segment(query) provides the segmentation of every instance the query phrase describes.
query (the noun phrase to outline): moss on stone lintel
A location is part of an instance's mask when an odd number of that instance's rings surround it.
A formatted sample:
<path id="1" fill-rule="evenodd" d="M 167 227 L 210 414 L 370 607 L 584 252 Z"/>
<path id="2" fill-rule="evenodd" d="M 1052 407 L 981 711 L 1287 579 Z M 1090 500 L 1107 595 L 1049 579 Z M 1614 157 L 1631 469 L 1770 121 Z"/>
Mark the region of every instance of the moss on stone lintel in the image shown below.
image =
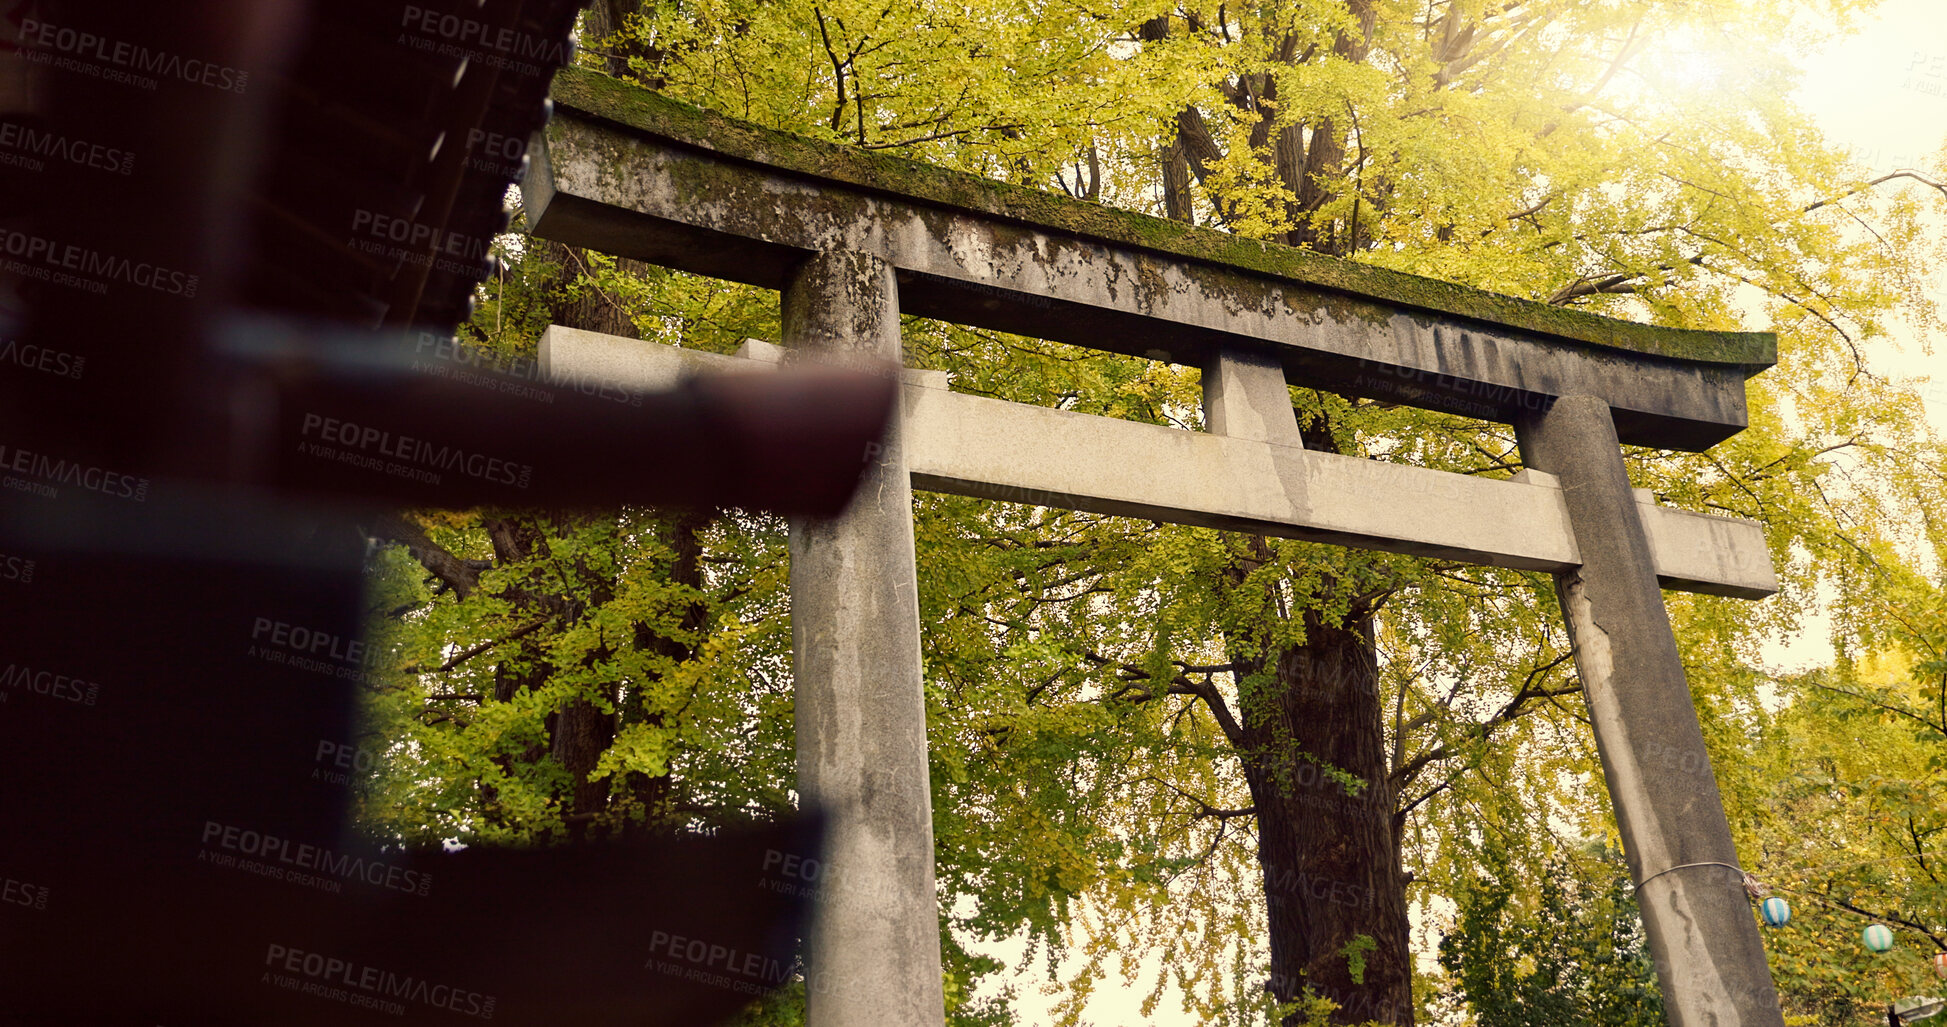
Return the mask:
<path id="1" fill-rule="evenodd" d="M 905 159 L 811 139 L 732 119 L 593 72 L 568 67 L 558 73 L 551 90 L 555 103 L 626 128 L 780 170 L 1182 258 L 1251 271 L 1269 277 L 1444 315 L 1451 315 L 1628 352 L 1699 363 L 1738 365 L 1754 372 L 1777 362 L 1774 334 L 1675 329 L 1637 323 L 1516 298 L 1117 209 Z"/>

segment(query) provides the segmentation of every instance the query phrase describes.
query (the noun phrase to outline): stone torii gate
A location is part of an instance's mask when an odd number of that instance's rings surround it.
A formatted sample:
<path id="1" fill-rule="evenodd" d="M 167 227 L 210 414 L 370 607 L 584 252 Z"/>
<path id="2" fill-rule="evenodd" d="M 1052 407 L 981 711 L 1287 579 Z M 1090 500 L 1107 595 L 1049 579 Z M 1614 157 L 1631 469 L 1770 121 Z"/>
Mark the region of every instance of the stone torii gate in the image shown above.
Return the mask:
<path id="1" fill-rule="evenodd" d="M 542 339 L 542 362 L 552 374 L 654 389 L 695 371 L 799 356 L 899 360 L 902 312 L 1203 368 L 1206 432 L 1194 432 L 956 394 L 940 372 L 904 371 L 903 410 L 851 508 L 836 520 L 790 524 L 799 793 L 832 813 L 829 863 L 844 869 L 847 886 L 824 891 L 806 953 L 814 1027 L 939 1025 L 943 1019 L 911 504 L 915 488 L 1299 538 L 1553 573 L 1672 1024 L 1782 1026 L 1781 1014 L 1659 587 L 1756 599 L 1778 589 L 1759 524 L 1664 508 L 1628 482 L 1620 443 L 1700 452 L 1746 426 L 1744 381 L 1776 361 L 1773 336 L 1662 329 L 1569 311 L 1180 225 L 738 123 L 587 72 L 564 70 L 553 87 L 557 115 L 530 146 L 524 198 L 534 234 L 684 270 L 781 290 L 783 348 L 753 342 L 732 358 L 554 327 Z M 1513 424 L 1528 471 L 1501 481 L 1304 450 L 1287 389 L 1289 382 Z"/>

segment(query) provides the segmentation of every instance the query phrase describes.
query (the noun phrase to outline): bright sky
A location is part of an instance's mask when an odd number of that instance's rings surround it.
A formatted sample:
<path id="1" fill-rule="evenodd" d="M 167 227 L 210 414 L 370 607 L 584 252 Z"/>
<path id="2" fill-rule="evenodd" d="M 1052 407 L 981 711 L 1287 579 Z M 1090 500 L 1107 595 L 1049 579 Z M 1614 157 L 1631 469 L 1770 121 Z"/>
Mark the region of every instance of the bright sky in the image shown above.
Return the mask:
<path id="1" fill-rule="evenodd" d="M 1808 74 L 1797 100 L 1816 119 L 1832 142 L 1850 147 L 1875 175 L 1902 169 L 1930 169 L 1940 174 L 1940 153 L 1947 140 L 1947 5 L 1938 0 L 1887 0 L 1877 18 L 1806 62 Z M 1921 388 L 1930 420 L 1937 429 L 1947 434 L 1947 351 L 1924 354 L 1909 333 L 1870 346 L 1867 357 L 1880 372 L 1932 380 Z M 1827 625 L 1814 621 L 1802 635 L 1766 646 L 1765 659 L 1777 670 L 1799 670 L 1831 662 L 1832 652 L 1825 638 Z M 1947 304 L 1947 268 L 1935 269 L 1932 297 Z M 1947 212 L 1935 221 L 1947 232 Z"/>
<path id="2" fill-rule="evenodd" d="M 1902 168 L 1931 168 L 1939 174 L 1941 148 L 1947 144 L 1947 0 L 1886 0 L 1876 18 L 1862 24 L 1855 34 L 1823 49 L 1805 63 L 1809 71 L 1799 98 L 1801 106 L 1817 120 L 1833 143 L 1852 147 L 1866 166 L 1881 172 Z M 1933 357 L 1921 354 L 1910 338 L 1879 343 L 1867 353 L 1877 371 L 1904 376 L 1932 375 L 1936 382 L 1924 391 L 1933 423 L 1947 433 L 1947 352 Z M 1147 1023 L 1180 1027 L 1194 1027 L 1196 1020 L 1175 1010 L 1173 996 L 1166 996 L 1155 1017 L 1145 1019 L 1137 1009 L 1141 994 L 1120 992 L 1113 967 L 1087 1007 L 1087 1022 L 1100 1027 L 1127 1027 Z M 1823 639 L 1822 625 L 1813 624 L 1804 635 L 1767 646 L 1764 659 L 1776 669 L 1796 669 L 1829 662 L 1832 652 Z M 1052 1001 L 1035 994 L 1042 974 L 1039 961 L 1016 985 L 1020 992 L 1016 1004 L 1026 1025 L 1049 1023 Z M 1013 964 L 1023 951 L 1017 944 L 976 947 Z M 1932 295 L 1947 304 L 1947 269 L 1937 269 Z M 1145 968 L 1144 983 L 1154 980 L 1155 966 Z M 1940 220 L 1947 232 L 1946 213 Z"/>

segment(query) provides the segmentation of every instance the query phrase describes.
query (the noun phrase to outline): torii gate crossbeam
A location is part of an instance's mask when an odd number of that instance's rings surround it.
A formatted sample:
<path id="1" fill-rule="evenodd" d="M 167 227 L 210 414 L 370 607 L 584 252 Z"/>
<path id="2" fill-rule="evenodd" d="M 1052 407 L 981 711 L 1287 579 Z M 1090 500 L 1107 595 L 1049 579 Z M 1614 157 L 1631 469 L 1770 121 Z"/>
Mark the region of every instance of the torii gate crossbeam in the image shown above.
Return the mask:
<path id="1" fill-rule="evenodd" d="M 1555 578 L 1672 1024 L 1783 1025 L 1659 586 L 1755 598 L 1777 590 L 1760 528 L 1748 522 L 1667 510 L 1629 488 L 1621 443 L 1701 451 L 1744 427 L 1744 381 L 1776 360 L 1770 335 L 1667 330 L 1567 311 L 1182 226 L 733 122 L 585 72 L 563 71 L 553 87 L 558 114 L 533 144 L 524 195 L 535 235 L 782 290 L 784 347 L 810 355 L 899 357 L 898 315 L 918 314 L 1202 367 L 1208 433 L 1185 432 L 951 394 L 936 377 L 908 372 L 903 416 L 847 514 L 791 528 L 800 793 L 833 814 L 831 856 L 847 883 L 823 892 L 807 958 L 812 1025 L 939 1025 L 942 1017 L 910 496 L 915 486 L 1550 571 Z M 1291 382 L 1512 423 L 1530 469 L 1515 481 L 1494 481 L 1303 451 L 1285 385 Z M 542 358 L 552 373 L 649 387 L 707 357 L 551 327 Z"/>

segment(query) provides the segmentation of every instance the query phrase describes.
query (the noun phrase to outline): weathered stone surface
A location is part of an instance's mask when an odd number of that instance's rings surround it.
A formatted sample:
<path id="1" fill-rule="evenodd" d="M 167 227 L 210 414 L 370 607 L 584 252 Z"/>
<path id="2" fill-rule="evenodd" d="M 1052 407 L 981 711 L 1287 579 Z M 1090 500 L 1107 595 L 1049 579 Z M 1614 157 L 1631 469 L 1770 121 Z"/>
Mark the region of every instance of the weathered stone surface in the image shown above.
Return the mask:
<path id="1" fill-rule="evenodd" d="M 836 519 L 791 521 L 790 539 L 795 709 L 800 796 L 829 816 L 826 863 L 809 883 L 817 888 L 815 923 L 806 946 L 809 1027 L 939 1027 L 944 1016 L 911 495 L 896 418 L 875 467 L 860 485 L 851 506 Z M 892 269 L 876 258 L 851 251 L 814 255 L 788 281 L 782 301 L 786 357 L 853 363 L 900 360 L 899 307 Z"/>
<path id="2" fill-rule="evenodd" d="M 1511 423 L 1569 392 L 1599 395 L 1615 409 L 1619 433 L 1629 443 L 1702 450 L 1745 424 L 1743 381 L 1776 359 L 1771 335 L 1661 329 L 1537 304 L 1215 233 L 740 125 L 597 77 L 565 75 L 556 83 L 560 112 L 534 145 L 525 201 L 536 234 L 725 278 L 775 287 L 806 253 L 841 248 L 875 254 L 901 270 L 901 307 L 912 313 L 1202 367 L 1222 347 L 1267 346 L 1293 382 Z"/>
<path id="3" fill-rule="evenodd" d="M 692 147 L 826 181 L 890 193 L 1025 224 L 1134 245 L 1170 255 L 1263 272 L 1271 276 L 1435 312 L 1504 325 L 1646 355 L 1764 367 L 1775 362 L 1775 339 L 1770 334 L 1667 329 L 1533 302 L 1154 217 L 946 169 L 890 155 L 827 143 L 740 122 L 595 73 L 569 68 L 554 79 L 553 96 L 560 108 Z"/>
<path id="4" fill-rule="evenodd" d="M 739 124 L 596 77 L 566 74 L 556 85 L 563 113 L 537 138 L 524 194 L 535 233 L 707 275 L 786 289 L 786 341 L 829 351 L 859 346 L 897 357 L 899 311 L 1205 368 L 1209 433 L 1195 433 L 955 394 L 935 380 L 905 379 L 905 415 L 885 466 L 835 531 L 793 525 L 794 593 L 802 579 L 799 670 L 826 693 L 799 707 L 807 787 L 848 803 L 850 854 L 874 881 L 896 882 L 896 899 L 827 902 L 832 918 L 814 941 L 815 965 L 868 975 L 869 986 L 838 977 L 850 998 L 812 1007 L 817 1022 L 938 1022 L 938 950 L 928 943 L 932 984 L 917 1002 L 891 1002 L 897 980 L 919 985 L 920 860 L 930 894 L 930 831 L 924 835 L 924 709 L 917 718 L 917 611 L 912 605 L 910 486 L 1555 572 L 1673 1024 L 1781 1024 L 1757 933 L 1730 865 L 1737 863 L 1658 586 L 1758 598 L 1778 588 L 1758 524 L 1664 509 L 1628 486 L 1621 442 L 1701 451 L 1745 426 L 1745 380 L 1776 360 L 1771 335 L 1689 332 L 1629 324 L 1193 229 Z M 1284 389 L 1285 381 L 1515 424 L 1530 471 L 1502 482 L 1303 450 Z M 894 712 L 864 761 L 829 756 L 869 737 L 848 710 L 883 698 Z M 578 363 L 562 334 L 547 349 L 557 372 L 600 374 L 625 362 L 612 348 Z M 867 652 L 852 654 L 830 640 L 884 627 Z M 918 800 L 883 793 L 907 787 L 917 763 Z"/>
<path id="5" fill-rule="evenodd" d="M 1570 396 L 1558 401 L 1549 412 L 1516 425 L 1525 462 L 1559 476 L 1582 565 L 1557 576 L 1557 587 L 1575 648 L 1575 659 L 1633 880 L 1639 884 L 1638 896 L 1669 1019 L 1673 1027 L 1782 1027 L 1783 1020 L 1759 935 L 1741 881 L 1736 853 L 1658 583 L 1651 550 L 1607 407 L 1594 397 Z"/>
<path id="6" fill-rule="evenodd" d="M 1233 438 L 1300 448 L 1304 447 L 1283 371 L 1274 358 L 1260 351 L 1226 348 L 1213 352 L 1202 371 L 1203 402 L 1206 432 Z"/>
<path id="7" fill-rule="evenodd" d="M 904 370 L 904 450 L 915 488 L 1223 528 L 1549 572 L 1567 571 L 1580 563 L 1560 485 L 1555 476 L 1531 470 L 1508 482 L 1299 449 L 1295 444 L 1272 444 L 953 393 L 940 372 Z M 1758 599 L 1778 590 L 1761 526 L 1754 522 L 1659 507 L 1648 497 L 1634 496 L 1647 526 L 1658 578 L 1665 588 Z M 542 337 L 542 360 L 547 373 L 637 388 L 669 387 L 684 374 L 749 367 L 752 361 L 552 326 Z M 756 342 L 746 346 L 758 359 L 775 359 L 776 347 Z M 1261 397 L 1258 417 L 1275 417 L 1276 409 Z"/>

